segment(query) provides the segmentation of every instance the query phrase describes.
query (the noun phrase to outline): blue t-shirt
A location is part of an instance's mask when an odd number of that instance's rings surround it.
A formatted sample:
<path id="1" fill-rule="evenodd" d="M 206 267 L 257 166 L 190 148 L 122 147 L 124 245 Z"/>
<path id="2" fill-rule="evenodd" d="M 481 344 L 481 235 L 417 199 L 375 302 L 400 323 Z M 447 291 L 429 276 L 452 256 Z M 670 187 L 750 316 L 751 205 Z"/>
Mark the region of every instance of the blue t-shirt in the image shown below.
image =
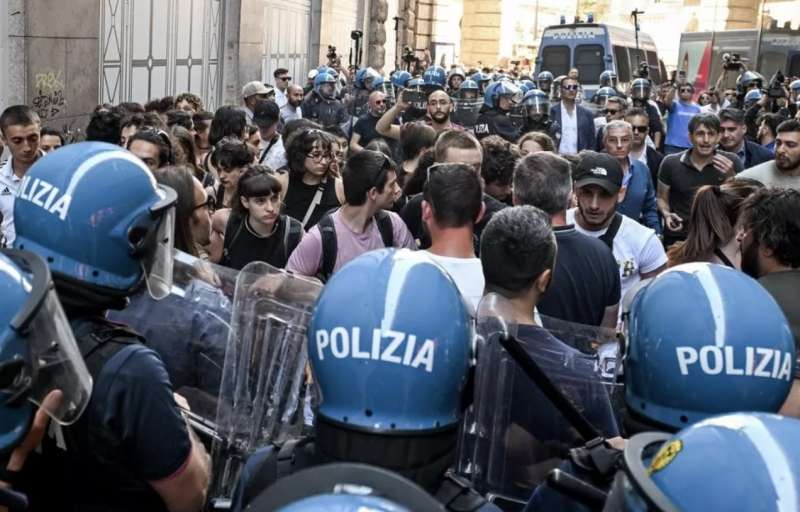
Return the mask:
<path id="1" fill-rule="evenodd" d="M 666 137 L 665 144 L 682 148 L 688 148 L 692 147 L 689 137 L 688 126 L 691 119 L 697 114 L 701 112 L 700 106 L 695 103 L 683 103 L 677 100 L 673 100 L 672 104 L 669 108 L 668 123 L 668 129 Z"/>
<path id="2" fill-rule="evenodd" d="M 158 355 L 152 350 L 139 343 L 123 348 L 108 360 L 95 378 L 90 402 L 78 422 L 64 429 L 64 435 L 68 440 L 66 453 L 56 445 L 58 437 L 45 439 L 45 453 L 58 457 L 67 456 L 62 470 L 57 463 L 50 464 L 49 471 L 58 473 L 42 485 L 48 486 L 50 496 L 39 496 L 45 500 L 58 500 L 57 510 L 104 511 L 152 511 L 167 510 L 162 500 L 148 482 L 161 480 L 175 475 L 187 461 L 192 447 L 186 423 L 175 402 L 168 374 Z M 49 509 L 45 506 L 35 506 L 36 510 Z"/>

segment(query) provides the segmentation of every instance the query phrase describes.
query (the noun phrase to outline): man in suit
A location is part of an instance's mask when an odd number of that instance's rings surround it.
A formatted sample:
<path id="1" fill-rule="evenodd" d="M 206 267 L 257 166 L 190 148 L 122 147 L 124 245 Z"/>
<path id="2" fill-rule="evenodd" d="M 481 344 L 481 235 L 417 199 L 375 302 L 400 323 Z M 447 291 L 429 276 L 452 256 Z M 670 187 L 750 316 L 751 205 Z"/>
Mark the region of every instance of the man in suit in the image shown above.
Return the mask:
<path id="1" fill-rule="evenodd" d="M 594 125 L 594 117 L 591 111 L 577 104 L 576 99 L 579 87 L 578 79 L 568 77 L 563 79 L 560 85 L 560 102 L 551 107 L 550 118 L 559 125 L 561 130 L 558 150 L 560 154 L 575 154 L 586 149 L 593 149 L 596 144 L 596 135 Z"/>

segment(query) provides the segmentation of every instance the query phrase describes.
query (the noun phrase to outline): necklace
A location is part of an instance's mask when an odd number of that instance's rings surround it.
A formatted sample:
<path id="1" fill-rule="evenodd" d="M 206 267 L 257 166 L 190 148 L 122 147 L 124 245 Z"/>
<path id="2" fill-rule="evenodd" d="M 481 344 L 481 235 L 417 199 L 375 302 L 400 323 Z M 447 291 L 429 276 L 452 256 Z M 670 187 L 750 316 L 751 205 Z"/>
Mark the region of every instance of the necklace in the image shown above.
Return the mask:
<path id="1" fill-rule="evenodd" d="M 248 231 L 250 233 L 257 238 L 264 239 L 268 238 L 273 235 L 276 231 L 278 227 L 279 221 L 280 223 L 280 218 L 276 219 L 271 232 L 265 235 L 261 235 L 254 230 L 250 225 L 250 219 L 249 214 L 245 222 L 245 227 Z"/>

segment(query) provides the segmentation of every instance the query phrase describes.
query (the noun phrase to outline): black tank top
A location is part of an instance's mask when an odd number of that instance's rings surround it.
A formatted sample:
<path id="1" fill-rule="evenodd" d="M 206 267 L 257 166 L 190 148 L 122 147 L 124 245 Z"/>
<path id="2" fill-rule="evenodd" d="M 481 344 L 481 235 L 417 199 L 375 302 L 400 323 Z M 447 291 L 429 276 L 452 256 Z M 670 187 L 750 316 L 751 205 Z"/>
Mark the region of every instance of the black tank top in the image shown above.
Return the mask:
<path id="1" fill-rule="evenodd" d="M 277 268 L 284 268 L 288 260 L 288 251 L 284 250 L 283 243 L 287 220 L 285 216 L 281 215 L 273 232 L 269 237 L 261 238 L 252 233 L 246 224 L 247 220 L 243 219 L 235 233 L 228 233 L 226 229 L 225 237 L 233 237 L 230 247 L 220 263 L 227 267 L 240 270 L 249 263 L 255 261 L 263 261 Z"/>
<path id="2" fill-rule="evenodd" d="M 307 232 L 313 226 L 317 224 L 320 218 L 327 212 L 341 205 L 336 195 L 335 184 L 335 179 L 328 177 L 324 185 L 308 185 L 302 182 L 302 178 L 293 173 L 289 173 L 289 186 L 284 201 L 285 204 L 284 213 L 298 220 L 302 223 L 308 209 L 319 187 L 323 186 L 323 191 L 320 203 L 314 210 L 304 228 Z"/>

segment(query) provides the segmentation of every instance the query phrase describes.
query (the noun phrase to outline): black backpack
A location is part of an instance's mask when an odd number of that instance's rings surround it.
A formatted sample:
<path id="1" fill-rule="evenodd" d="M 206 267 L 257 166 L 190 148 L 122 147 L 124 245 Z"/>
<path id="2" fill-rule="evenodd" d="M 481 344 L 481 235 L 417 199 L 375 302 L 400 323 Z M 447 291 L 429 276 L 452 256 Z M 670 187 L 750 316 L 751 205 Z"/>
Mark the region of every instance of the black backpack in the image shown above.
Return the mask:
<path id="1" fill-rule="evenodd" d="M 226 225 L 223 246 L 223 252 L 220 264 L 227 266 L 230 261 L 230 257 L 229 253 L 231 248 L 240 234 L 244 224 L 244 217 L 232 209 Z M 284 224 L 283 237 L 283 245 L 284 257 L 288 261 L 289 257 L 300 241 L 303 229 L 301 223 L 297 220 L 288 216 L 283 216 L 287 220 Z"/>
<path id="2" fill-rule="evenodd" d="M 331 212 L 324 215 L 318 223 L 321 237 L 322 247 L 322 263 L 317 277 L 323 282 L 327 281 L 333 272 L 336 260 L 338 250 L 336 233 Z M 380 210 L 375 214 L 374 218 L 385 247 L 394 247 L 394 237 L 393 228 L 390 215 L 385 210 Z"/>

